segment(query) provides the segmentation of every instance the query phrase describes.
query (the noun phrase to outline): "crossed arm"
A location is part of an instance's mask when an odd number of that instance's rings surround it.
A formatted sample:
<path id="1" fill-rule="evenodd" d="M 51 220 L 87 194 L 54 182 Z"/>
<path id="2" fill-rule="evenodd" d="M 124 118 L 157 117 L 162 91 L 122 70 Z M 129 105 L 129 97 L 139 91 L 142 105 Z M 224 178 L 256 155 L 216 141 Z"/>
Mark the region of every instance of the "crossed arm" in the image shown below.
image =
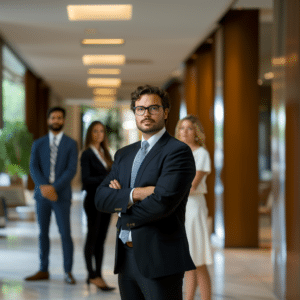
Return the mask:
<path id="1" fill-rule="evenodd" d="M 132 195 L 133 201 L 135 204 L 137 201 L 141 201 L 143 200 L 147 197 L 154 193 L 155 186 L 149 186 L 145 187 L 141 187 L 135 188 Z M 120 189 L 122 188 L 119 182 L 115 179 L 110 181 L 109 187 L 115 189 Z"/>
<path id="2" fill-rule="evenodd" d="M 155 186 L 149 186 L 147 187 L 141 187 L 135 188 L 132 195 L 133 201 L 135 203 L 138 201 L 142 201 L 153 193 L 154 193 Z M 208 172 L 200 171 L 196 171 L 196 175 L 192 183 L 192 188 L 191 186 L 190 193 L 196 192 L 195 191 L 205 175 L 209 173 Z M 110 181 L 109 187 L 115 189 L 120 189 L 122 188 L 119 182 L 115 179 Z"/>

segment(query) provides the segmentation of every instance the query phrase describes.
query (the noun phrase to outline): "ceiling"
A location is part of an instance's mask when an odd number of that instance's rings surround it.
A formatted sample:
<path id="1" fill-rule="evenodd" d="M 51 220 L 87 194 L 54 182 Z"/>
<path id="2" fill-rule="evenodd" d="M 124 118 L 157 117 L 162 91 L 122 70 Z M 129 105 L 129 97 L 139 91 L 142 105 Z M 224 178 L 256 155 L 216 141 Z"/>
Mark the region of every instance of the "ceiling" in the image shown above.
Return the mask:
<path id="1" fill-rule="evenodd" d="M 141 84 L 151 84 L 160 86 L 167 82 L 198 45 L 208 37 L 216 27 L 219 19 L 234 5 L 238 7 L 271 9 L 273 0 L 242 0 L 238 1 L 230 0 L 139 0 L 111 2 L 99 0 L 87 2 L 90 4 L 133 4 L 132 21 L 68 21 L 66 5 L 87 4 L 78 0 L 0 0 L 0 33 L 4 38 L 34 72 L 45 80 L 57 95 L 64 99 L 92 99 L 92 89 L 87 87 L 86 80 L 91 76 L 87 74 L 88 67 L 83 65 L 82 56 L 86 54 L 122 54 L 126 56 L 127 63 L 120 67 L 122 73 L 118 76 L 122 81 L 122 85 L 118 91 L 118 99 L 129 99 L 130 92 Z M 123 46 L 107 47 L 82 47 L 80 41 L 85 38 L 122 38 L 126 40 Z M 88 29 L 94 29 L 94 33 L 89 33 Z M 95 77 L 104 77 L 102 74 Z"/>

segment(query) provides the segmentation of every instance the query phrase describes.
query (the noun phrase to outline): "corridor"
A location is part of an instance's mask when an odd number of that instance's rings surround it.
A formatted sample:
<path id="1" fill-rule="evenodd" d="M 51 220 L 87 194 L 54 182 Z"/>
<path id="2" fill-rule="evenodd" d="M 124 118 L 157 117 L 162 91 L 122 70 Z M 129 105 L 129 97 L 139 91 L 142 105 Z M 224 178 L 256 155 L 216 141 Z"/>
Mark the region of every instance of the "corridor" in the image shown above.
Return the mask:
<path id="1" fill-rule="evenodd" d="M 50 232 L 51 240 L 50 271 L 51 281 L 25 282 L 23 278 L 37 271 L 38 267 L 38 227 L 35 221 L 10 220 L 5 228 L 0 229 L 0 284 L 1 290 L 0 299 L 108 299 L 113 300 L 120 299 L 118 288 L 110 293 L 98 291 L 95 286 L 88 287 L 85 282 L 86 274 L 83 257 L 83 248 L 85 232 L 85 218 L 82 208 L 82 200 L 74 200 L 72 207 L 72 233 L 75 249 L 73 274 L 77 281 L 75 286 L 66 285 L 63 280 L 62 259 L 61 243 L 54 216 L 52 218 Z M 237 300 L 269 300 L 276 299 L 273 293 L 271 253 L 270 249 L 230 249 L 220 250 L 214 247 L 214 265 L 209 268 L 213 284 L 213 299 L 218 300 L 224 299 Z M 117 286 L 117 275 L 113 274 L 116 215 L 113 216 L 107 239 L 103 266 L 105 279 L 110 285 Z M 199 290 L 195 299 L 201 299 Z"/>

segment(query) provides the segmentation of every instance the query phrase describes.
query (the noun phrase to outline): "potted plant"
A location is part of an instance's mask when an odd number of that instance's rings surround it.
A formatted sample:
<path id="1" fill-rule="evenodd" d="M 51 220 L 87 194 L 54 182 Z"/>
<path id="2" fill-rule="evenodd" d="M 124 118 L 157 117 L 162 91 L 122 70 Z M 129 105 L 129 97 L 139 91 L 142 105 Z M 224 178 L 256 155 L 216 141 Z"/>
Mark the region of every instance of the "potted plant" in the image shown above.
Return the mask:
<path id="1" fill-rule="evenodd" d="M 22 184 L 22 179 L 24 176 L 29 174 L 29 166 L 31 149 L 33 141 L 33 136 L 28 130 L 26 125 L 22 123 L 18 122 L 12 123 L 6 123 L 4 128 L 1 130 L 0 141 L 0 171 L 4 172 L 9 174 L 11 180 L 11 184 Z"/>

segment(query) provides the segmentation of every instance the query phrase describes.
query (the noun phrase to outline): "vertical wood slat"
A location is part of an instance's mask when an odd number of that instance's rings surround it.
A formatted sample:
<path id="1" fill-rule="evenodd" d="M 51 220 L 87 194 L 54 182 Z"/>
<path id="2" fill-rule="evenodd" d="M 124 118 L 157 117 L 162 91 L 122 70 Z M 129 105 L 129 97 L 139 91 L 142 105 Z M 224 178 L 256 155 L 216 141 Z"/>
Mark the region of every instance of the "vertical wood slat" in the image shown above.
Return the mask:
<path id="1" fill-rule="evenodd" d="M 203 44 L 197 52 L 196 64 L 197 72 L 197 85 L 196 89 L 197 107 L 197 114 L 204 128 L 206 136 L 206 143 L 207 149 L 210 155 L 211 161 L 211 173 L 206 180 L 208 192 L 205 196 L 209 213 L 209 216 L 214 216 L 215 197 L 214 190 L 215 180 L 214 159 L 214 151 L 215 147 L 214 142 L 214 52 L 212 44 Z"/>
<path id="2" fill-rule="evenodd" d="M 285 72 L 286 70 L 286 244 L 287 255 L 286 276 L 286 299 L 300 299 L 300 290 L 299 286 L 300 282 L 300 200 L 300 132 L 300 60 L 300 43 L 299 39 L 300 31 L 300 4 L 298 0 L 292 0 L 288 1 L 284 1 L 286 4 L 286 37 L 285 41 L 286 55 L 285 57 L 286 61 Z"/>
<path id="3" fill-rule="evenodd" d="M 258 122 L 259 88 L 257 83 L 258 75 L 258 11 L 253 10 L 245 11 L 230 11 L 221 22 L 224 28 L 224 94 L 225 112 L 224 135 L 224 170 L 223 174 L 224 186 L 225 247 L 258 247 Z"/>
<path id="4" fill-rule="evenodd" d="M 166 90 L 168 93 L 170 97 L 171 103 L 171 109 L 166 127 L 167 131 L 173 136 L 175 136 L 175 131 L 176 125 L 179 119 L 180 108 L 181 100 L 181 93 L 180 89 L 181 85 L 179 81 L 174 81 Z"/>
<path id="5" fill-rule="evenodd" d="M 47 118 L 46 113 L 48 108 L 49 98 L 49 88 L 39 79 L 33 74 L 27 70 L 25 76 L 25 96 L 26 100 L 25 111 L 25 119 L 29 132 L 33 134 L 34 141 L 48 132 L 47 126 Z M 30 176 L 28 176 L 28 189 L 31 190 L 34 188 L 34 184 Z"/>
<path id="6" fill-rule="evenodd" d="M 197 116 L 198 111 L 197 94 L 197 70 L 195 62 L 195 60 L 189 60 L 186 64 L 184 82 L 184 94 L 187 110 L 187 114 L 191 114 Z"/>

